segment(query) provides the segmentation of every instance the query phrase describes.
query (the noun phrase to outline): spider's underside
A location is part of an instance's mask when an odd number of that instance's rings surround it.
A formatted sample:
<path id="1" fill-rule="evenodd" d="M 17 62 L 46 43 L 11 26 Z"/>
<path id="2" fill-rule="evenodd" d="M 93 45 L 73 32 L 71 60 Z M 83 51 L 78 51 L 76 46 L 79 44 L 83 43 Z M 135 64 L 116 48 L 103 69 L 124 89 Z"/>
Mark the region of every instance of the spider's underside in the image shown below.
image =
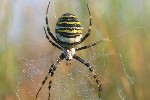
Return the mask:
<path id="1" fill-rule="evenodd" d="M 51 32 L 48 24 L 48 20 L 47 15 L 46 18 L 46 22 L 47 28 L 44 27 L 44 29 L 46 37 L 53 46 L 61 50 L 62 50 L 62 52 L 60 56 L 58 58 L 56 62 L 52 64 L 49 70 L 47 75 L 43 81 L 41 86 L 38 91 L 36 95 L 36 99 L 38 95 L 43 86 L 47 80 L 50 75 L 52 78 L 57 67 L 63 59 L 67 59 L 65 60 L 69 61 L 73 58 L 80 62 L 89 68 L 89 70 L 92 74 L 95 80 L 98 87 L 99 94 L 99 98 L 100 98 L 102 89 L 101 86 L 99 79 L 95 73 L 94 72 L 93 68 L 89 63 L 89 62 L 81 58 L 75 54 L 75 51 L 78 51 L 89 48 L 96 45 L 97 44 L 102 41 L 94 43 L 90 45 L 81 47 L 79 48 L 75 48 L 76 46 L 77 45 L 83 42 L 90 34 L 91 33 L 92 19 L 88 5 L 87 3 L 87 6 L 90 17 L 90 19 L 89 28 L 87 33 L 82 39 L 82 29 L 81 24 L 77 17 L 75 15 L 68 13 L 63 14 L 58 20 L 56 24 L 55 32 L 56 34 L 56 38 Z M 52 82 L 50 79 L 48 89 L 49 89 L 49 93 L 48 100 L 50 100 L 50 91 Z M 48 8 L 49 10 L 50 1 L 47 8 L 47 10 L 46 15 L 48 14 Z M 52 42 L 50 38 L 50 36 L 53 40 Z M 49 36 L 47 35 L 49 34 Z M 47 33 L 48 31 L 48 34 Z"/>

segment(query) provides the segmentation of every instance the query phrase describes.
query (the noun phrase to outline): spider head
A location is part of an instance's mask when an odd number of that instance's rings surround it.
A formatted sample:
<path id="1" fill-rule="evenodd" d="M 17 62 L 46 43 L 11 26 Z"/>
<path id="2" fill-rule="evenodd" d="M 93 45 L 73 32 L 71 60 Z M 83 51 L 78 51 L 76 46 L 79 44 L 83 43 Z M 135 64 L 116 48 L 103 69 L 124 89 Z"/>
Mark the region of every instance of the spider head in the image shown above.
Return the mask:
<path id="1" fill-rule="evenodd" d="M 75 54 L 75 50 L 76 49 L 72 48 L 67 49 L 69 48 L 65 48 L 64 47 L 63 52 L 65 56 L 65 59 L 68 61 L 72 60 L 73 56 Z"/>

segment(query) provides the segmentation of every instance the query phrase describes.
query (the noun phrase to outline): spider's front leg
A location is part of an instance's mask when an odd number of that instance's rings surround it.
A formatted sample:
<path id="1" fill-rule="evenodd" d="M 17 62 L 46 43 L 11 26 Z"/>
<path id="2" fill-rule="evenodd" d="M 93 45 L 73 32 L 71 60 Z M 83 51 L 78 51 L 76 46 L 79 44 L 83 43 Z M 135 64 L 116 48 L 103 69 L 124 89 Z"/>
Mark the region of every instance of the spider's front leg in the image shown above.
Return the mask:
<path id="1" fill-rule="evenodd" d="M 99 92 L 99 99 L 101 97 L 101 93 L 102 89 L 99 79 L 97 76 L 94 72 L 93 67 L 89 64 L 90 63 L 85 60 L 81 58 L 75 54 L 74 54 L 73 58 L 80 62 L 89 68 L 90 72 L 92 72 L 94 78 L 97 84 Z"/>
<path id="2" fill-rule="evenodd" d="M 38 91 L 36 95 L 36 99 L 43 86 L 47 80 L 49 76 L 49 74 L 52 78 L 54 74 L 54 70 L 55 71 L 57 67 L 60 63 L 65 57 L 65 56 L 62 52 L 61 54 L 55 63 L 52 64 L 49 70 L 47 75 L 44 79 L 41 86 Z M 52 81 L 50 80 L 48 88 L 49 90 L 49 95 L 48 100 L 49 100 L 50 96 L 50 90 Z"/>

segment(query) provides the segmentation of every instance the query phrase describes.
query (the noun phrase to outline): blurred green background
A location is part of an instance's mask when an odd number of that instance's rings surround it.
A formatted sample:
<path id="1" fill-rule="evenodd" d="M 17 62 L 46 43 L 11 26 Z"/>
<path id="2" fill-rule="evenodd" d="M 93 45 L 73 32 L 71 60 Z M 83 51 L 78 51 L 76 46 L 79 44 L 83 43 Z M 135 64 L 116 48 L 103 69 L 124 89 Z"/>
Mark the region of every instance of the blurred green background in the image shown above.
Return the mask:
<path id="1" fill-rule="evenodd" d="M 150 0 L 79 0 L 51 0 L 48 17 L 49 17 L 49 26 L 54 34 L 55 25 L 57 18 L 66 12 L 69 12 L 75 14 L 81 22 L 84 29 L 84 35 L 86 34 L 89 24 L 89 17 L 86 5 L 88 3 L 93 18 L 92 31 L 90 36 L 81 46 L 101 40 L 104 40 L 100 44 L 87 50 L 77 52 L 81 57 L 88 60 L 94 68 L 101 82 L 103 90 L 102 95 L 102 100 L 150 100 L 150 34 Z M 45 37 L 43 26 L 45 26 L 45 14 L 49 0 L 0 0 L 0 100 L 36 100 L 35 95 L 48 71 L 49 67 L 57 58 L 61 52 L 51 45 Z M 51 100 L 98 100 L 98 91 L 94 79 L 85 66 L 74 60 L 73 59 L 68 67 L 65 61 L 62 62 L 55 73 L 51 92 Z M 48 95 L 47 82 L 39 95 L 39 100 L 47 100 Z"/>

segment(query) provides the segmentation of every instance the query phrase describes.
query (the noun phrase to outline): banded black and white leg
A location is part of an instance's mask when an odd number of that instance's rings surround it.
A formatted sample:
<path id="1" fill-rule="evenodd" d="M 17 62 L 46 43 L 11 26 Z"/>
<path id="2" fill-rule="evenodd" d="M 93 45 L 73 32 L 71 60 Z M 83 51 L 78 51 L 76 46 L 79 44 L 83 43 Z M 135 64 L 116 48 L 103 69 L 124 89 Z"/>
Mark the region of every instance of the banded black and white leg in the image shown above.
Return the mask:
<path id="1" fill-rule="evenodd" d="M 49 84 L 48 88 L 49 90 L 48 100 L 50 100 L 50 92 L 52 81 L 50 79 Z"/>
<path id="2" fill-rule="evenodd" d="M 38 91 L 36 95 L 36 99 L 38 96 L 38 95 L 42 88 L 45 83 L 49 77 L 49 74 L 52 78 L 54 74 L 54 70 L 55 71 L 57 67 L 60 63 L 65 57 L 65 56 L 62 52 L 61 54 L 58 58 L 56 62 L 52 64 L 49 70 L 47 75 L 44 79 L 41 86 Z M 50 99 L 50 90 L 52 82 L 50 79 L 48 88 L 49 90 L 49 99 L 48 100 Z"/>
<path id="3" fill-rule="evenodd" d="M 89 20 L 90 24 L 89 22 L 89 28 L 87 34 L 81 39 L 80 43 L 81 43 L 90 35 L 91 31 L 92 21 L 92 17 L 87 3 L 87 6 L 90 18 Z"/>
<path id="4" fill-rule="evenodd" d="M 63 49 L 58 45 L 52 41 L 50 39 L 48 35 L 47 34 L 45 27 L 44 28 L 44 29 L 46 37 L 52 45 L 61 50 Z"/>
<path id="5" fill-rule="evenodd" d="M 74 49 L 77 51 L 84 50 L 82 49 L 87 49 L 98 44 L 98 43 L 102 42 L 102 40 L 97 42 L 96 42 L 90 45 L 85 46 L 78 48 Z"/>
<path id="6" fill-rule="evenodd" d="M 50 4 L 50 0 L 47 8 L 45 22 L 46 20 L 47 29 L 48 33 L 55 42 L 59 44 L 59 42 L 58 41 L 50 30 L 48 22 L 48 16 L 47 18 L 49 6 Z"/>
<path id="7" fill-rule="evenodd" d="M 80 62 L 89 68 L 89 70 L 92 74 L 97 84 L 99 92 L 99 99 L 101 97 L 101 93 L 102 89 L 99 79 L 95 73 L 94 72 L 93 67 L 89 64 L 90 63 L 85 60 L 81 58 L 75 54 L 74 54 L 73 58 Z"/>

